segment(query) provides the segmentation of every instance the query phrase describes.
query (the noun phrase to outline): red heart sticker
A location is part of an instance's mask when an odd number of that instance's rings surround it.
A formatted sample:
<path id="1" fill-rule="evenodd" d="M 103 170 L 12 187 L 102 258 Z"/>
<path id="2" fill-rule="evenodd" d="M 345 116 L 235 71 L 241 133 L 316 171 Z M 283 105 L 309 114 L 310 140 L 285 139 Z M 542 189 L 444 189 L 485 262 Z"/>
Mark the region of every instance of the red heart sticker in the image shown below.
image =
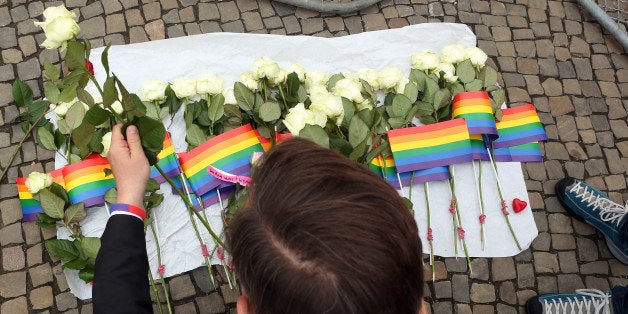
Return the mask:
<path id="1" fill-rule="evenodd" d="M 515 213 L 518 213 L 524 210 L 527 206 L 527 202 L 524 201 L 517 198 L 514 198 L 512 202 L 512 206 Z"/>

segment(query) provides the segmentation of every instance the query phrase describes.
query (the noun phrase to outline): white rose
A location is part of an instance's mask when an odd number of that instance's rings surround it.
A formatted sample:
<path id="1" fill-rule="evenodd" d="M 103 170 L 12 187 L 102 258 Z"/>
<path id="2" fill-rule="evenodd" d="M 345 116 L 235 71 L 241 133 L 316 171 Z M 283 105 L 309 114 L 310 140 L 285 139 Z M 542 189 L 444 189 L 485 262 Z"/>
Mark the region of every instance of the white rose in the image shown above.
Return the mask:
<path id="1" fill-rule="evenodd" d="M 439 63 L 439 59 L 436 53 L 432 51 L 427 50 L 423 50 L 412 55 L 412 68 L 424 71 L 428 71 L 435 68 Z"/>
<path id="2" fill-rule="evenodd" d="M 111 142 L 112 132 L 110 131 L 103 135 L 101 142 L 103 146 L 104 147 L 102 153 L 101 151 L 101 156 L 106 157 L 110 148 Z"/>
<path id="3" fill-rule="evenodd" d="M 222 92 L 222 93 L 225 99 L 225 104 L 237 104 L 237 101 L 234 94 L 234 89 L 231 87 L 227 88 Z"/>
<path id="4" fill-rule="evenodd" d="M 258 57 L 253 63 L 251 68 L 251 72 L 255 74 L 258 79 L 264 78 L 265 77 L 270 79 L 277 77 L 278 73 L 280 69 L 279 65 L 271 59 L 267 57 Z"/>
<path id="5" fill-rule="evenodd" d="M 486 61 L 487 61 L 488 57 L 484 51 L 477 47 L 469 47 L 465 52 L 465 59 L 469 59 L 473 65 L 477 66 L 478 67 L 484 66 Z"/>
<path id="6" fill-rule="evenodd" d="M 326 84 L 330 77 L 329 75 L 319 70 L 315 70 L 317 71 L 309 71 L 305 73 L 305 86 L 307 90 L 309 90 L 314 86 L 326 85 Z"/>
<path id="7" fill-rule="evenodd" d="M 111 109 L 117 114 L 122 114 L 124 110 L 122 105 L 120 101 L 116 100 L 111 106 Z"/>
<path id="8" fill-rule="evenodd" d="M 72 103 L 62 103 L 64 102 L 56 104 L 51 104 L 50 107 L 53 111 L 59 118 L 63 118 L 67 112 Z"/>
<path id="9" fill-rule="evenodd" d="M 293 135 L 298 135 L 301 130 L 305 126 L 306 120 L 311 114 L 305 107 L 303 103 L 298 103 L 297 105 L 289 109 L 283 122 L 284 124 Z"/>
<path id="10" fill-rule="evenodd" d="M 409 79 L 405 77 L 400 80 L 402 81 L 399 81 L 395 89 L 396 89 L 396 93 L 401 94 L 402 94 L 405 92 L 405 88 L 408 83 L 409 83 Z"/>
<path id="11" fill-rule="evenodd" d="M 165 93 L 166 87 L 167 89 L 168 84 L 159 80 L 152 80 L 150 81 L 146 81 L 142 83 L 142 87 L 139 90 L 140 95 L 141 99 L 145 101 L 161 103 L 166 99 Z"/>
<path id="12" fill-rule="evenodd" d="M 282 69 L 280 68 L 278 72 L 273 73 L 273 76 L 269 76 L 268 78 L 270 82 L 273 86 L 275 86 L 282 83 L 286 81 L 287 76 L 290 72 L 286 71 L 288 70 Z"/>
<path id="13" fill-rule="evenodd" d="M 314 98 L 310 106 L 310 110 L 319 111 L 324 112 L 328 118 L 334 119 L 337 123 L 341 122 L 344 115 L 344 109 L 341 97 L 337 96 L 328 93 L 325 95 Z"/>
<path id="14" fill-rule="evenodd" d="M 455 64 L 460 62 L 465 59 L 465 52 L 467 48 L 465 46 L 458 44 L 454 44 L 443 47 L 440 58 L 442 63 L 446 63 Z"/>
<path id="15" fill-rule="evenodd" d="M 356 104 L 356 107 L 358 111 L 360 111 L 366 109 L 371 110 L 373 109 L 373 105 L 369 99 L 365 99 L 363 102 Z"/>
<path id="16" fill-rule="evenodd" d="M 312 86 L 308 91 L 311 102 L 317 102 L 328 96 L 330 93 L 325 86 L 321 85 L 316 85 L 318 86 Z"/>
<path id="17" fill-rule="evenodd" d="M 64 5 L 47 8 L 43 13 L 45 20 L 42 22 L 34 22 L 36 26 L 42 27 L 46 36 L 45 40 L 41 46 L 50 49 L 55 49 L 59 47 L 63 50 L 67 44 L 67 41 L 75 37 L 80 32 L 80 28 L 74 19 L 76 17 L 75 13 L 67 10 Z"/>
<path id="18" fill-rule="evenodd" d="M 258 87 L 258 80 L 255 74 L 250 72 L 248 72 L 240 75 L 240 77 L 239 81 L 249 89 L 252 91 L 257 91 Z"/>
<path id="19" fill-rule="evenodd" d="M 336 82 L 335 86 L 332 89 L 333 94 L 335 95 L 344 97 L 352 101 L 357 102 L 362 102 L 364 99 L 361 94 L 362 85 L 358 82 L 352 79 L 348 78 L 344 78 Z"/>
<path id="20" fill-rule="evenodd" d="M 365 81 L 376 91 L 380 89 L 379 77 L 379 73 L 375 70 L 369 68 L 365 68 L 360 70 L 357 74 L 359 78 Z"/>
<path id="21" fill-rule="evenodd" d="M 310 113 L 309 119 L 306 120 L 306 124 L 315 125 L 317 125 L 324 128 L 326 125 L 327 119 L 327 115 L 322 111 L 310 109 L 309 111 Z"/>
<path id="22" fill-rule="evenodd" d="M 292 64 L 287 70 L 289 75 L 291 73 L 296 73 L 299 79 L 299 81 L 304 82 L 305 80 L 305 70 L 303 66 L 299 64 Z"/>
<path id="23" fill-rule="evenodd" d="M 190 98 L 196 94 L 196 80 L 189 78 L 182 77 L 180 78 L 176 78 L 171 86 L 173 90 L 178 98 Z"/>
<path id="24" fill-rule="evenodd" d="M 25 182 L 25 184 L 31 193 L 34 194 L 38 193 L 41 190 L 48 187 L 52 184 L 52 176 L 49 174 L 37 172 L 31 172 Z"/>
<path id="25" fill-rule="evenodd" d="M 397 67 L 392 65 L 390 65 L 381 70 L 379 74 L 379 78 L 380 88 L 385 90 L 389 90 L 395 88 L 402 80 L 405 76 L 404 72 Z"/>
<path id="26" fill-rule="evenodd" d="M 441 77 L 441 72 L 445 72 L 442 76 L 444 79 L 451 83 L 456 82 L 458 78 L 455 74 L 455 69 L 454 65 L 447 63 L 441 63 L 432 71 Z"/>
<path id="27" fill-rule="evenodd" d="M 216 95 L 222 92 L 224 83 L 224 80 L 214 75 L 204 75 L 196 79 L 196 89 L 197 93 L 203 95 L 205 94 Z"/>

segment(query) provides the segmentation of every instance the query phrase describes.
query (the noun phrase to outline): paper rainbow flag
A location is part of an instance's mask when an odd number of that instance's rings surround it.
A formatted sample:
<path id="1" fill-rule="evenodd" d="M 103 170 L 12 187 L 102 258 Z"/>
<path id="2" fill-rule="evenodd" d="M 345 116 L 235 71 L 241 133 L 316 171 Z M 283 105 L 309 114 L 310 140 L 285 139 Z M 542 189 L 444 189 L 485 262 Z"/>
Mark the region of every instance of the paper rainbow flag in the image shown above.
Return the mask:
<path id="1" fill-rule="evenodd" d="M 478 134 L 472 134 L 471 133 L 470 138 L 473 154 L 473 158 L 476 160 L 482 160 L 486 161 L 490 160 L 489 152 L 488 152 L 486 143 L 483 136 Z"/>
<path id="2" fill-rule="evenodd" d="M 388 136 L 391 148 L 397 169 L 400 173 L 405 172 L 455 164 L 473 160 L 473 153 L 470 138 L 465 119 L 460 118 L 447 121 L 421 126 L 407 128 L 395 129 L 388 131 Z"/>
<path id="3" fill-rule="evenodd" d="M 539 143 L 537 142 L 532 142 L 524 144 L 508 147 L 494 149 L 494 155 L 495 161 L 506 162 L 542 162 L 542 156 Z"/>
<path id="4" fill-rule="evenodd" d="M 397 177 L 397 170 L 392 156 L 388 156 L 387 158 L 374 158 L 369 167 L 372 170 L 379 175 L 397 190 L 401 189 L 399 182 L 401 178 L 401 184 L 405 187 L 410 186 L 410 184 L 418 184 L 433 181 L 446 180 L 450 178 L 449 168 L 444 166 L 401 173 L 399 173 L 399 177 Z M 414 172 L 414 178 L 411 177 Z"/>
<path id="5" fill-rule="evenodd" d="M 548 139 L 542 124 L 532 103 L 520 106 L 504 109 L 502 110 L 503 114 L 502 120 L 497 123 L 497 127 L 499 132 L 499 138 L 493 142 L 494 149 L 513 146 L 528 143 L 535 142 Z"/>
<path id="6" fill-rule="evenodd" d="M 112 175 L 105 175 L 105 169 L 110 167 L 107 158 L 101 156 L 97 154 L 93 154 L 84 160 L 67 166 L 61 169 L 65 183 L 66 190 L 71 203 L 75 204 L 80 202 L 84 202 L 86 208 L 87 207 L 104 203 L 104 195 L 110 189 L 115 187 L 115 180 Z"/>
<path id="7" fill-rule="evenodd" d="M 26 178 L 21 177 L 17 177 L 16 181 L 20 205 L 22 209 L 23 217 L 24 221 L 32 221 L 37 219 L 36 214 L 38 213 L 42 213 L 43 209 L 38 201 L 34 199 L 32 194 L 26 185 Z"/>
<path id="8" fill-rule="evenodd" d="M 65 182 L 63 176 L 62 169 L 57 169 L 49 173 L 52 177 L 53 182 L 56 183 L 65 188 Z"/>
<path id="9" fill-rule="evenodd" d="M 265 152 L 269 151 L 272 147 L 271 144 L 271 140 L 260 135 L 256 129 L 256 133 L 261 144 Z M 276 132 L 275 135 L 275 141 L 276 141 L 275 145 L 279 144 L 288 139 L 292 137 L 292 133 L 280 133 Z"/>
<path id="10" fill-rule="evenodd" d="M 177 154 L 174 149 L 171 139 L 170 135 L 167 131 L 163 143 L 163 147 L 162 151 L 158 155 L 158 161 L 157 163 L 160 167 L 166 174 L 170 178 L 174 178 L 178 176 L 181 172 Z M 151 170 L 150 177 L 154 179 L 159 183 L 162 183 L 166 181 L 157 170 L 154 166 L 151 166 Z"/>
<path id="11" fill-rule="evenodd" d="M 201 196 L 218 187 L 224 187 L 233 184 L 221 181 L 209 174 L 207 170 L 210 165 L 218 169 L 232 174 L 244 176 L 249 175 L 251 166 L 250 162 L 253 152 L 263 152 L 263 148 L 258 138 L 255 130 L 248 124 L 221 134 L 210 139 L 201 145 L 186 153 L 180 154 L 179 159 L 182 169 L 185 175 L 189 180 L 192 189 L 196 195 Z"/>
<path id="12" fill-rule="evenodd" d="M 218 193 L 217 189 L 213 189 L 208 192 L 209 193 L 204 194 L 201 198 L 204 208 L 206 208 L 210 206 L 219 202 Z M 231 185 L 233 186 L 228 186 L 220 189 L 220 196 L 223 201 L 223 202 L 229 198 L 231 194 L 235 192 L 235 185 Z"/>
<path id="13" fill-rule="evenodd" d="M 471 91 L 456 94 L 453 99 L 452 112 L 452 118 L 465 118 L 467 125 L 470 134 L 477 134 L 486 135 L 490 140 L 494 140 L 498 137 L 498 133 L 488 93 L 483 91 Z"/>

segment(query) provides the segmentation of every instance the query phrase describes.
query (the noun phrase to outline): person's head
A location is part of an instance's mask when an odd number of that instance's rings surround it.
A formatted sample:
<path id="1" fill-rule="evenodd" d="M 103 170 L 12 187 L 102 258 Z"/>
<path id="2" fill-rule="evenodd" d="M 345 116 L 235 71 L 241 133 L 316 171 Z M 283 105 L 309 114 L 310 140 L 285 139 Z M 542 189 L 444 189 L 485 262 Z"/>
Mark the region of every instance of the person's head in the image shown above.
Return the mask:
<path id="1" fill-rule="evenodd" d="M 273 148 L 264 158 L 253 176 L 247 206 L 237 214 L 227 228 L 227 241 L 233 257 L 234 267 L 242 287 L 243 297 L 237 304 L 257 314 L 268 313 L 417 313 L 422 303 L 423 283 L 422 251 L 416 223 L 403 201 L 395 190 L 369 169 L 339 154 L 302 139 L 291 139 Z"/>

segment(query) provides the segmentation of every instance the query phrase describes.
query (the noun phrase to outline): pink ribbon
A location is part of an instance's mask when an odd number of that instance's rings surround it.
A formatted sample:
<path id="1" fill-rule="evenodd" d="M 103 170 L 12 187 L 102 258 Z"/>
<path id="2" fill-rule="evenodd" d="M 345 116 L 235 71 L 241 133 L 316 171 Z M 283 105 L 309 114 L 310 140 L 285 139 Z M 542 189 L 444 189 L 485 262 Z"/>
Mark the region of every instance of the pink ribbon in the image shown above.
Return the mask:
<path id="1" fill-rule="evenodd" d="M 485 214 L 481 214 L 479 217 L 479 220 L 481 224 L 485 224 L 486 219 L 486 215 Z"/>
<path id="2" fill-rule="evenodd" d="M 465 237 L 465 230 L 461 227 L 459 227 L 457 228 L 459 239 L 464 239 Z"/>
<path id="3" fill-rule="evenodd" d="M 508 214 L 509 216 L 509 213 L 507 209 L 507 204 L 505 200 L 502 200 L 501 203 L 501 208 L 503 215 L 507 216 Z"/>
<path id="4" fill-rule="evenodd" d="M 202 253 L 203 257 L 207 258 L 208 256 L 209 258 L 209 253 L 206 245 L 203 243 L 201 246 Z"/>
<path id="5" fill-rule="evenodd" d="M 224 252 L 222 248 L 223 247 L 218 247 L 216 251 L 217 256 L 220 260 L 224 260 Z"/>
<path id="6" fill-rule="evenodd" d="M 431 241 L 433 240 L 433 233 L 432 228 L 428 228 L 427 235 L 428 240 Z"/>
<path id="7" fill-rule="evenodd" d="M 456 198 L 454 198 L 456 197 L 452 198 L 450 203 L 449 210 L 449 211 L 452 215 L 456 213 L 456 208 L 455 210 L 456 202 Z"/>

